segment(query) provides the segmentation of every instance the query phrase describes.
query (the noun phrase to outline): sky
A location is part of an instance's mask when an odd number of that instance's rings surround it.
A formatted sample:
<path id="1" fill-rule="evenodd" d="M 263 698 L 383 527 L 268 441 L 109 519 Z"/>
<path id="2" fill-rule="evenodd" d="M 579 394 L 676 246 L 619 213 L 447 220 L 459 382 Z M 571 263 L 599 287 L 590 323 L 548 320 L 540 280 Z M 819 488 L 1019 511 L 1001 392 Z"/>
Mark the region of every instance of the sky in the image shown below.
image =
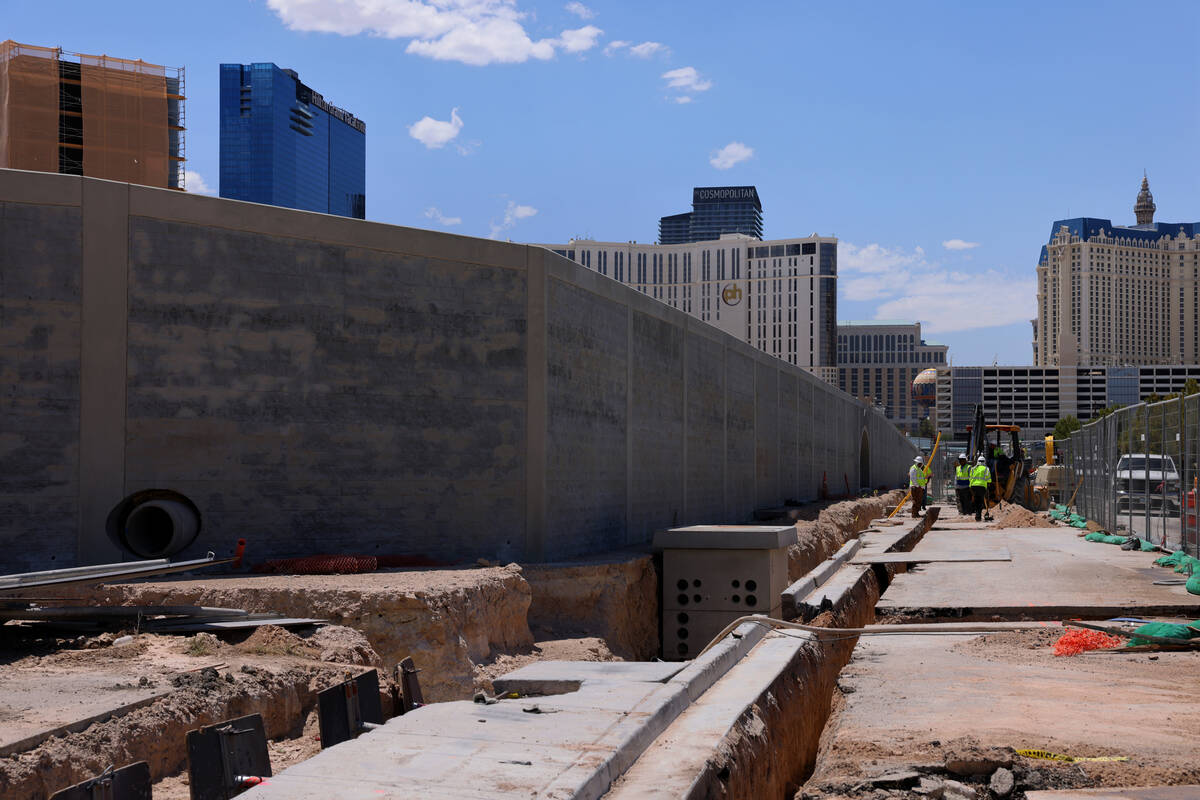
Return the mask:
<path id="1" fill-rule="evenodd" d="M 949 345 L 953 364 L 1031 364 L 1031 318 L 1036 316 L 1035 266 L 1054 220 L 1086 215 L 1133 225 L 1133 203 L 1145 170 L 1163 222 L 1200 221 L 1200 2 L 1128 2 L 808 1 L 534 2 L 530 0 L 205 0 L 80 2 L 0 0 L 0 39 L 186 67 L 188 189 L 218 192 L 218 64 L 269 61 L 297 71 L 304 82 L 367 125 L 367 219 L 521 242 L 559 243 L 572 237 L 653 242 L 659 216 L 689 211 L 692 186 L 757 185 L 767 239 L 830 234 L 839 238 L 839 320 L 921 320 L 926 341 Z"/>

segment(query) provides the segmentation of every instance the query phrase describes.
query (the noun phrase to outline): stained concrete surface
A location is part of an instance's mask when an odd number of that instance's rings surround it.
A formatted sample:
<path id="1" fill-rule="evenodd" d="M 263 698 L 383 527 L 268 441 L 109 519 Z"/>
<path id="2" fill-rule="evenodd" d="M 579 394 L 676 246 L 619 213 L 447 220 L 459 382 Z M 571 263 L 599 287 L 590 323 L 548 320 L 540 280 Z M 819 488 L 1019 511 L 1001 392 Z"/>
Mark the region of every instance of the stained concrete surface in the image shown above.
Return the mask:
<path id="1" fill-rule="evenodd" d="M 929 563 L 896 577 L 876 606 L 878 615 L 899 617 L 1025 615 L 1047 618 L 1069 615 L 1112 616 L 1122 612 L 1200 614 L 1200 599 L 1187 593 L 1183 586 L 1156 586 L 1142 571 L 1154 560 L 1151 554 L 1122 550 L 1115 546 L 1084 541 L 1072 527 L 983 530 L 975 523 L 944 522 L 925 535 L 912 554 L 1007 548 L 1012 561 L 963 563 Z"/>

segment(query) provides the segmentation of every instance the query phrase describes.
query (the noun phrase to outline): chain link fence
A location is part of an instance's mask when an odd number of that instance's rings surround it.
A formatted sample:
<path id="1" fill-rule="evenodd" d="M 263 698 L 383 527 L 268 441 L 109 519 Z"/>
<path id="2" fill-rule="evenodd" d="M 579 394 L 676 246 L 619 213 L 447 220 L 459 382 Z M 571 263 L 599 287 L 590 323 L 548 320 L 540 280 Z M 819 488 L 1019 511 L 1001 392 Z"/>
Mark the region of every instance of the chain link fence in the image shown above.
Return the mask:
<path id="1" fill-rule="evenodd" d="M 1197 525 L 1197 461 L 1200 456 L 1200 394 L 1151 404 L 1145 403 L 1120 409 L 1084 426 L 1067 440 L 1055 443 L 1060 469 L 1056 501 L 1073 504 L 1076 511 L 1112 532 L 1138 536 L 1170 550 L 1182 549 L 1194 557 L 1200 557 L 1200 530 Z"/>

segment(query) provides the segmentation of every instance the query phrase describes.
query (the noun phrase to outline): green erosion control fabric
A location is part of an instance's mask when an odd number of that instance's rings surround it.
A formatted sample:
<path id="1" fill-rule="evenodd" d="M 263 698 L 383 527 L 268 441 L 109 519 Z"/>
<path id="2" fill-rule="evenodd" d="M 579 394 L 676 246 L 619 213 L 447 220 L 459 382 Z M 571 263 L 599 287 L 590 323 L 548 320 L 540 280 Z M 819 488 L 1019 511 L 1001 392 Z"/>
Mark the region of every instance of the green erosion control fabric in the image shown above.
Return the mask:
<path id="1" fill-rule="evenodd" d="M 1188 558 L 1186 552 L 1182 550 L 1177 550 L 1170 554 L 1162 556 L 1155 560 L 1154 564 L 1158 566 L 1178 566 L 1181 562 L 1181 558 Z"/>
<path id="2" fill-rule="evenodd" d="M 1128 537 L 1108 534 L 1102 531 L 1097 531 L 1084 536 L 1085 540 L 1093 542 L 1101 542 L 1111 544 L 1122 544 L 1126 541 Z"/>
<path id="3" fill-rule="evenodd" d="M 1135 637 L 1129 640 L 1126 646 L 1130 647 L 1155 643 L 1145 639 L 1137 638 L 1138 634 L 1162 638 L 1178 639 L 1184 641 L 1194 638 L 1199 634 L 1190 629 L 1200 627 L 1200 619 L 1187 624 L 1183 624 L 1160 622 L 1147 623 L 1139 627 L 1134 631 Z"/>

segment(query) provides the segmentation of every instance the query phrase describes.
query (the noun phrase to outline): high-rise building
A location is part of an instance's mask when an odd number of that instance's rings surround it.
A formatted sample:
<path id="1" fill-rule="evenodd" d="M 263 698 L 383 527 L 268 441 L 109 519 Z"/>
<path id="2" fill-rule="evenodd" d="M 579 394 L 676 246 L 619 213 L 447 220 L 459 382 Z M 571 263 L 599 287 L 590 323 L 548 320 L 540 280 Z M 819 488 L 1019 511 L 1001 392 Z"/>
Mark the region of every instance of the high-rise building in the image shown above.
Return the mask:
<path id="1" fill-rule="evenodd" d="M 915 430 L 926 412 L 912 396 L 912 383 L 919 373 L 927 369 L 945 367 L 947 358 L 948 346 L 928 343 L 922 338 L 920 322 L 884 321 L 845 321 L 837 324 L 837 358 L 838 388 L 882 409 L 886 417 L 899 427 Z"/>
<path id="2" fill-rule="evenodd" d="M 1038 315 L 1034 323 L 1033 355 L 1036 366 L 1071 365 L 1087 366 L 1200 363 L 1200 223 L 1154 223 L 1155 205 L 1145 176 L 1134 205 L 1136 225 L 1115 227 L 1109 219 L 1079 218 L 1056 221 L 1038 262 Z"/>
<path id="3" fill-rule="evenodd" d="M 734 187 L 694 187 L 693 192 L 693 211 L 662 217 L 659 222 L 659 244 L 664 245 L 716 240 L 726 234 L 740 234 L 761 240 L 763 236 L 762 207 L 756 188 L 752 186 Z"/>
<path id="4" fill-rule="evenodd" d="M 327 102 L 322 96 L 300 81 L 295 71 L 281 68 L 272 63 L 222 64 L 220 70 L 220 197 L 365 219 L 365 124 L 352 114 Z"/>
<path id="5" fill-rule="evenodd" d="M 566 244 L 541 245 L 586 267 L 632 287 L 738 337 L 761 350 L 810 371 L 832 384 L 836 379 L 837 239 L 815 235 L 801 238 L 761 241 L 742 234 L 729 234 L 710 241 L 671 245 L 604 242 L 575 239 Z"/>
<path id="6" fill-rule="evenodd" d="M 184 70 L 113 57 L 69 53 L 59 49 L 20 44 L 10 40 L 0 43 L 0 167 L 85 176 L 173 189 L 184 189 Z"/>

